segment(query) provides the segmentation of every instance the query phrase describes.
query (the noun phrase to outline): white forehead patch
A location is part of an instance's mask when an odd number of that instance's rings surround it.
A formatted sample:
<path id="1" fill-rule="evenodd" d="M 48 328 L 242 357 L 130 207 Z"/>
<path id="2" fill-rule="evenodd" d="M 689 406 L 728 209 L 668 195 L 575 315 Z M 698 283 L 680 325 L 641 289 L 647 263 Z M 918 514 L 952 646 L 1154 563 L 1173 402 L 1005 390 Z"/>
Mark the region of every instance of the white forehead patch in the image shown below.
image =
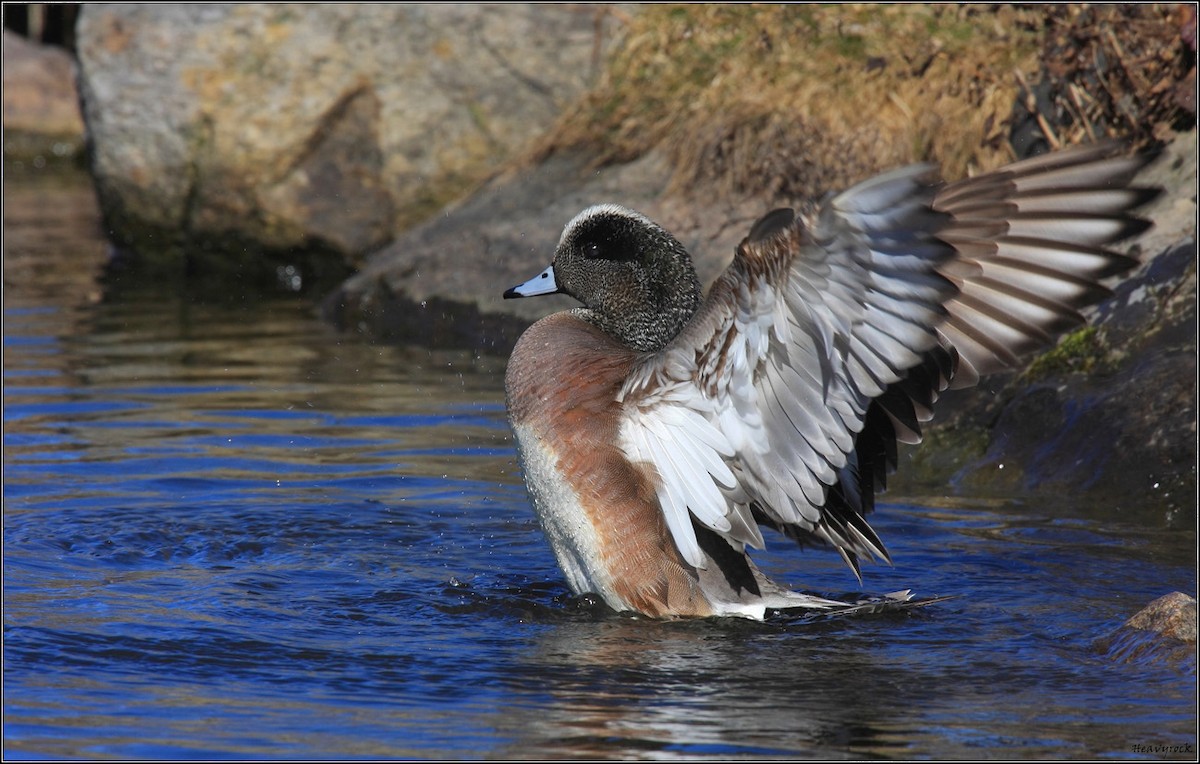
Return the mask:
<path id="1" fill-rule="evenodd" d="M 578 213 L 564 228 L 559 240 L 560 246 L 573 230 L 585 222 L 594 218 L 606 216 L 623 217 L 637 221 L 646 226 L 656 229 L 660 228 L 656 223 L 637 212 L 619 205 L 611 203 L 604 203 L 590 206 Z"/>

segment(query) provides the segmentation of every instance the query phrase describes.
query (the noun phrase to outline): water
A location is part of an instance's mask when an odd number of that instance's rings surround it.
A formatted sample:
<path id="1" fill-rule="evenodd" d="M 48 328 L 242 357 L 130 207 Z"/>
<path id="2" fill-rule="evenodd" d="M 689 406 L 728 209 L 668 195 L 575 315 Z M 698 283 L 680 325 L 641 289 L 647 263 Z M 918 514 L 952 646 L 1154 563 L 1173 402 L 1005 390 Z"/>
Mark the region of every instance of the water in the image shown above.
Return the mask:
<path id="1" fill-rule="evenodd" d="M 1153 657 L 1115 662 L 1099 643 L 1143 604 L 1172 590 L 1195 591 L 1195 536 L 1143 518 L 1123 524 L 1066 500 L 1053 513 L 1024 503 L 949 498 L 884 504 L 874 519 L 897 564 L 866 569 L 865 589 L 960 596 L 921 611 L 839 619 L 777 614 L 764 624 L 735 620 L 658 623 L 609 613 L 569 595 L 528 508 L 503 415 L 503 359 L 471 352 L 378 345 L 330 330 L 298 299 L 199 305 L 172 294 L 137 291 L 103 300 L 91 277 L 105 250 L 87 187 L 25 182 L 6 187 L 4 338 L 4 746 L 9 758 L 959 758 L 1139 756 L 1137 746 L 1178 746 L 1178 758 L 1196 757 L 1195 661 Z M 835 596 L 858 586 L 835 556 L 773 543 L 763 565 L 796 586 Z"/>

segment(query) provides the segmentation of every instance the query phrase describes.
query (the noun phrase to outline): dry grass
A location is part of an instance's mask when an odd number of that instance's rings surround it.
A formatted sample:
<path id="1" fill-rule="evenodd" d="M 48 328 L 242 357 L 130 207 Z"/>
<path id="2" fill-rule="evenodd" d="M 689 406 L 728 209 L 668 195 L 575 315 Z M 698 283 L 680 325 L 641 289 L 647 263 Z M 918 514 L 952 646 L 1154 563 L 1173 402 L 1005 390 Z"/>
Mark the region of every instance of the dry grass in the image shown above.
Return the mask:
<path id="1" fill-rule="evenodd" d="M 1008 140 L 1015 105 L 1023 101 L 1022 82 L 1038 80 L 1043 36 L 1053 14 L 1071 6 L 926 5 L 693 5 L 647 5 L 627 20 L 625 36 L 598 87 L 565 114 L 537 147 L 535 158 L 563 149 L 584 148 L 596 154 L 601 164 L 631 160 L 653 149 L 664 149 L 674 166 L 673 191 L 685 193 L 703 187 L 703 194 L 758 195 L 807 201 L 878 171 L 911 161 L 936 160 L 950 179 L 992 168 L 1014 158 Z"/>

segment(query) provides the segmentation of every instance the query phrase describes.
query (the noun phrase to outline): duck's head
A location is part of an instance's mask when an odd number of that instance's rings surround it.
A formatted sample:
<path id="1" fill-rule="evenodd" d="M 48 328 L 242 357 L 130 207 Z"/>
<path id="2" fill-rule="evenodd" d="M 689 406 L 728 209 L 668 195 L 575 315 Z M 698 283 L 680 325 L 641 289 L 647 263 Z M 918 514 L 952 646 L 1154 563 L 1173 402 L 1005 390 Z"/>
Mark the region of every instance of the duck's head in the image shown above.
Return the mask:
<path id="1" fill-rule="evenodd" d="M 618 205 L 606 204 L 586 208 L 566 225 L 556 248 L 552 265 L 533 279 L 508 290 L 503 297 L 508 298 L 564 293 L 585 304 L 579 314 L 631 349 L 646 352 L 658 351 L 674 338 L 696 311 L 701 301 L 701 287 L 687 251 L 670 233 L 644 216 Z"/>

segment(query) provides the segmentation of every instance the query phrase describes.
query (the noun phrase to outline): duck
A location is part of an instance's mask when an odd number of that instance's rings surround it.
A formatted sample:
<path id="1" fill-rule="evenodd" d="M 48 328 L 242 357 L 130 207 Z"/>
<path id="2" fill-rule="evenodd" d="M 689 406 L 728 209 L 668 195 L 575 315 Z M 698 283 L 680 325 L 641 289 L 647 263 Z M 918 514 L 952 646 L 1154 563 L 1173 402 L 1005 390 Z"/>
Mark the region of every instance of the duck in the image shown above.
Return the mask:
<path id="1" fill-rule="evenodd" d="M 833 609 L 848 604 L 779 585 L 757 568 L 750 553 L 764 548 L 764 529 L 798 544 L 835 549 L 861 583 L 862 561 L 892 562 L 888 549 L 866 520 L 897 461 L 897 443 L 918 444 L 940 394 L 1017 365 L 1021 357 L 1085 322 L 1079 311 L 1112 293 L 1102 282 L 1137 266 L 1137 258 L 1111 248 L 1152 225 L 1135 213 L 1161 190 L 1132 184 L 1154 153 L 1131 153 L 1117 140 L 1046 153 L 959 181 L 945 182 L 934 164 L 914 164 L 871 178 L 824 199 L 810 214 L 774 209 L 751 226 L 728 266 L 704 295 L 689 252 L 668 230 L 635 211 L 609 202 L 585 208 L 564 226 L 549 267 L 503 294 L 506 299 L 565 293 L 581 305 L 541 317 L 521 334 L 504 375 L 507 413 L 530 502 L 570 590 L 595 597 L 612 609 L 654 618 L 735 616 L 762 620 L 770 610 Z"/>

